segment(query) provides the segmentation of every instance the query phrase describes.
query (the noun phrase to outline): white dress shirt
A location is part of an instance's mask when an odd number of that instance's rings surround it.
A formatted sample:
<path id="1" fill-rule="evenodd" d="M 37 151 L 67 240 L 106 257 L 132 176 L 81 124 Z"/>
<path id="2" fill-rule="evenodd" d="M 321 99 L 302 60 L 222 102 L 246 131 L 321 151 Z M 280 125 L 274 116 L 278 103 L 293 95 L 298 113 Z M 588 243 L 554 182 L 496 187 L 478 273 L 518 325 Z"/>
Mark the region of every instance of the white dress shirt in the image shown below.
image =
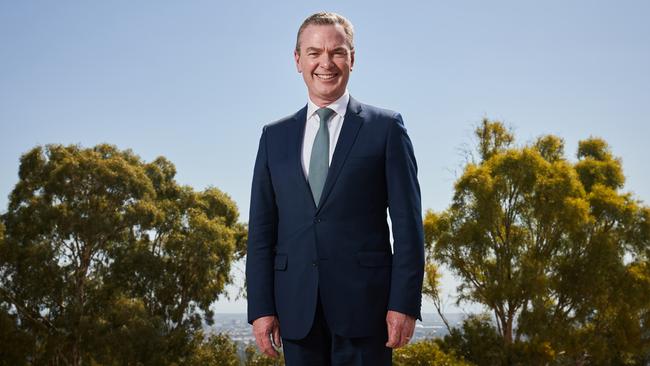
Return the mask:
<path id="1" fill-rule="evenodd" d="M 320 108 L 309 99 L 308 103 L 305 129 L 302 148 L 302 164 L 305 177 L 308 177 L 309 167 L 312 149 L 315 138 L 320 126 L 320 118 L 315 112 Z M 331 164 L 332 159 L 344 119 L 350 97 L 348 90 L 338 99 L 326 107 L 332 109 L 335 113 L 328 122 L 329 138 L 329 164 Z"/>

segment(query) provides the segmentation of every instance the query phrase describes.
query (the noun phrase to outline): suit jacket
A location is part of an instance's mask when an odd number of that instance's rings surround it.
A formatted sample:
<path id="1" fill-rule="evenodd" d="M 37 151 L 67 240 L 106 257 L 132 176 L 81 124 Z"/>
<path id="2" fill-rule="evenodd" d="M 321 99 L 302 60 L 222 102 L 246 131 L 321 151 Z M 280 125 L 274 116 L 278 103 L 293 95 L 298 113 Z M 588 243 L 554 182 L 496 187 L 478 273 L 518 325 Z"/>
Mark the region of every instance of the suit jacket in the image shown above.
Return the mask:
<path id="1" fill-rule="evenodd" d="M 424 270 L 424 253 L 420 190 L 417 178 L 417 166 L 412 146 L 401 117 L 398 113 L 363 104 L 351 97 L 318 206 L 314 202 L 301 162 L 302 145 L 307 107 L 290 116 L 265 126 L 260 141 L 253 176 L 250 211 L 246 270 L 249 323 L 264 315 L 278 315 L 282 337 L 289 339 L 301 339 L 307 335 L 312 325 L 319 291 L 325 317 L 333 333 L 347 337 L 378 335 L 386 331 L 386 310 L 393 310 L 420 318 L 421 292 Z M 392 254 L 387 219 L 387 206 L 390 213 L 394 241 Z"/>

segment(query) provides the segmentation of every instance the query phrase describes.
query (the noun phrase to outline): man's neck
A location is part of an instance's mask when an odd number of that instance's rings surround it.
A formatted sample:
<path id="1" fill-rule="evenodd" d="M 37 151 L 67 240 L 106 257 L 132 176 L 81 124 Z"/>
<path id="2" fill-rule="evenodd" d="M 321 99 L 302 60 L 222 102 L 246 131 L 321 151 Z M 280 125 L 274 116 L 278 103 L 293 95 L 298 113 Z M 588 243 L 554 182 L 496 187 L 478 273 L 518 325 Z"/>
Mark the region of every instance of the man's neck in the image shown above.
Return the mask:
<path id="1" fill-rule="evenodd" d="M 309 95 L 310 100 L 316 105 L 321 108 L 325 107 L 333 103 L 343 96 L 347 91 L 347 88 L 343 93 L 331 99 L 322 99 L 314 96 L 310 94 Z"/>
<path id="2" fill-rule="evenodd" d="M 308 108 L 308 119 L 320 108 L 327 107 L 334 110 L 338 114 L 345 115 L 349 101 L 350 97 L 348 90 L 346 89 L 344 93 L 337 99 L 324 105 L 320 105 L 314 102 L 311 97 L 309 97 Z"/>

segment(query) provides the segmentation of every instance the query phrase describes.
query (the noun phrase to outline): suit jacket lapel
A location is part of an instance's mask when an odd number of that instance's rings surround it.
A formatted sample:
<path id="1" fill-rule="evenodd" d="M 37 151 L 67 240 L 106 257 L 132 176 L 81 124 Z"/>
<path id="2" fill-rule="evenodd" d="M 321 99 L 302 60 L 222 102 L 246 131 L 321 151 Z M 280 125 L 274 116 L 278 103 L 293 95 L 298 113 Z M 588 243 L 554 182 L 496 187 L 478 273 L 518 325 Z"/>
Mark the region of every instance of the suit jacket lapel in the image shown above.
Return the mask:
<path id="1" fill-rule="evenodd" d="M 363 121 L 359 114 L 361 111 L 361 105 L 354 99 L 350 97 L 347 110 L 344 119 L 342 127 L 335 149 L 323 190 L 317 210 L 318 213 L 326 201 L 337 179 L 341 169 L 356 138 Z M 304 134 L 304 122 L 302 129 Z"/>
<path id="2" fill-rule="evenodd" d="M 298 175 L 297 177 L 299 184 L 299 189 L 308 197 L 308 201 L 312 203 L 312 207 L 315 211 L 316 208 L 308 181 L 304 173 L 302 162 L 302 152 L 305 127 L 306 123 L 307 105 L 294 115 L 294 123 L 296 127 L 288 130 L 289 135 L 288 137 L 289 147 L 294 149 L 293 154 L 291 154 L 291 159 L 293 159 L 292 165 L 296 167 L 295 171 Z"/>

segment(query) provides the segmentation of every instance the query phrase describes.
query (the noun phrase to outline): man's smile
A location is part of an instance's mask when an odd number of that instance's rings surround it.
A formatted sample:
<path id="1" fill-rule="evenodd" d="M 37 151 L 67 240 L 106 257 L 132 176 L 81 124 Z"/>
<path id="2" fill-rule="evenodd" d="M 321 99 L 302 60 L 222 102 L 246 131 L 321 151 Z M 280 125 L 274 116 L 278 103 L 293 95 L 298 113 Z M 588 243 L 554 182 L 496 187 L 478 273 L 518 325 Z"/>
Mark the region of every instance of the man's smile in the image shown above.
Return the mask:
<path id="1" fill-rule="evenodd" d="M 314 75 L 318 78 L 322 80 L 330 80 L 339 75 L 336 73 L 314 73 Z"/>

